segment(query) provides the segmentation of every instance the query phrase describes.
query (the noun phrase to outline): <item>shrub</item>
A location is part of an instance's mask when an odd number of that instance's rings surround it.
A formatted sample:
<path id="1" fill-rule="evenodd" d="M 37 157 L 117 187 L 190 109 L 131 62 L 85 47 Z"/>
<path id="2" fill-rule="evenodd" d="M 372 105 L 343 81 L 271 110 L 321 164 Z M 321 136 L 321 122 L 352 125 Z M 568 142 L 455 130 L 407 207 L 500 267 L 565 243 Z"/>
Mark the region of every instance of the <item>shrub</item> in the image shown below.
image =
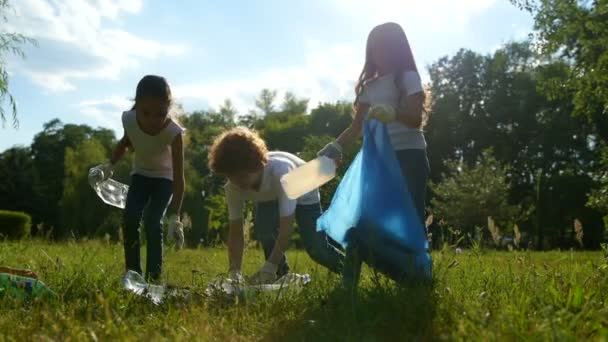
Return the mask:
<path id="1" fill-rule="evenodd" d="M 31 225 L 31 218 L 28 214 L 21 212 L 10 211 L 6 211 L 0 210 L 0 236 L 13 240 L 18 240 L 30 235 Z"/>
<path id="2" fill-rule="evenodd" d="M 491 150 L 486 150 L 475 164 L 468 165 L 457 160 L 451 160 L 447 162 L 449 174 L 445 175 L 440 183 L 430 185 L 436 197 L 431 201 L 435 218 L 439 218 L 445 226 L 457 229 L 475 236 L 475 227 L 484 227 L 489 222 L 488 217 L 492 217 L 491 226 L 511 227 L 522 218 L 522 212 L 520 206 L 508 204 L 508 196 L 511 188 L 508 179 L 509 167 L 500 163 L 494 158 Z M 492 236 L 498 240 L 499 235 L 497 230 Z"/>

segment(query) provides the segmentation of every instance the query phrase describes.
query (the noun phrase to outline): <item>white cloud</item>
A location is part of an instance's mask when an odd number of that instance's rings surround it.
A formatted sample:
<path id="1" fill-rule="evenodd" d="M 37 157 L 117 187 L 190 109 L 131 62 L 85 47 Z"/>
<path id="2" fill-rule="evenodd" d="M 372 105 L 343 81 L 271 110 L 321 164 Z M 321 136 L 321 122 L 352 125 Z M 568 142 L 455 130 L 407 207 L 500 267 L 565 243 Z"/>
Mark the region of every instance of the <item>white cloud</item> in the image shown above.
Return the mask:
<path id="1" fill-rule="evenodd" d="M 71 57 L 86 60 L 93 60 L 97 63 L 86 68 L 69 65 L 70 60 L 60 63 L 65 51 L 54 57 L 50 51 L 35 50 L 28 55 L 28 60 L 12 67 L 27 75 L 36 83 L 49 91 L 67 91 L 75 89 L 73 81 L 84 79 L 117 79 L 122 71 L 139 65 L 141 60 L 149 60 L 164 56 L 178 56 L 184 54 L 184 47 L 177 44 L 166 44 L 142 38 L 118 28 L 116 21 L 123 14 L 136 14 L 142 9 L 142 0 L 20 0 L 13 3 L 16 15 L 11 17 L 6 30 L 19 32 L 44 42 L 45 46 L 53 48 L 53 44 L 64 47 L 69 46 L 77 54 Z M 39 59 L 43 59 L 56 58 L 56 63 L 42 68 L 31 67 Z"/>
<path id="2" fill-rule="evenodd" d="M 62 92 L 74 90 L 76 89 L 74 85 L 67 80 L 70 78 L 75 78 L 81 75 L 79 72 L 56 72 L 35 71 L 24 69 L 26 70 L 21 71 L 32 80 L 31 81 L 39 86 L 51 91 L 56 92 Z"/>
<path id="3" fill-rule="evenodd" d="M 372 25 L 387 21 L 393 21 L 401 23 L 409 29 L 420 28 L 430 31 L 444 31 L 448 29 L 462 29 L 469 21 L 472 16 L 482 12 L 495 4 L 498 0 L 378 0 L 374 1 L 362 0 L 330 0 L 326 2 L 336 7 L 336 9 L 352 17 L 354 22 Z"/>
<path id="4" fill-rule="evenodd" d="M 142 0 L 97 0 L 96 2 L 103 16 L 106 16 L 115 19 L 120 13 L 122 11 L 133 14 L 137 13 L 141 10 L 142 6 Z"/>
<path id="5" fill-rule="evenodd" d="M 96 123 L 114 130 L 119 134 L 121 131 L 121 113 L 131 107 L 132 103 L 128 98 L 115 95 L 104 99 L 98 100 L 93 100 L 80 102 L 76 106 L 79 111 L 91 119 Z"/>
<path id="6" fill-rule="evenodd" d="M 291 67 L 281 68 L 271 68 L 247 78 L 224 80 L 216 82 L 207 82 L 184 84 L 178 84 L 172 87 L 172 91 L 178 101 L 196 99 L 209 104 L 215 108 L 219 107 L 226 98 L 230 98 L 240 113 L 245 113 L 254 107 L 254 100 L 259 91 L 264 88 L 274 89 L 278 90 L 278 103 L 286 91 L 291 91 L 300 97 L 310 98 L 310 106 L 314 107 L 320 102 L 341 99 L 352 99 L 354 82 L 362 66 L 363 58 L 361 51 L 350 45 L 342 45 L 327 47 L 316 41 L 310 40 L 307 44 L 308 51 L 303 64 Z"/>

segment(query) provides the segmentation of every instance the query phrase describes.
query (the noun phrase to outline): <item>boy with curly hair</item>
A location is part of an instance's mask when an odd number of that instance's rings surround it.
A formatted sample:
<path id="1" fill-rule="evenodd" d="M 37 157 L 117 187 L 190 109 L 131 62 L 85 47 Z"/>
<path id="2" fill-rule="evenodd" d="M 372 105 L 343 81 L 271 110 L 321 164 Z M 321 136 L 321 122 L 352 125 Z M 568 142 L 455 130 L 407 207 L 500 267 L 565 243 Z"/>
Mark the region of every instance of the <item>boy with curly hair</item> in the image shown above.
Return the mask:
<path id="1" fill-rule="evenodd" d="M 287 198 L 280 184 L 280 177 L 306 162 L 294 155 L 286 152 L 269 152 L 264 141 L 254 131 L 240 127 L 225 132 L 215 139 L 209 153 L 209 168 L 215 173 L 229 179 L 224 187 L 229 216 L 229 235 L 228 239 L 229 273 L 232 280 L 243 281 L 241 270 L 244 248 L 243 225 L 243 214 L 245 201 L 255 202 L 255 233 L 263 248 L 266 260 L 262 267 L 249 279 L 253 283 L 271 283 L 288 272 L 289 268 L 285 255 L 293 230 L 293 223 L 297 222 L 304 247 L 312 259 L 336 273 L 342 272 L 343 253 L 334 246 L 324 232 L 317 232 L 316 225 L 317 219 L 323 213 L 318 189 L 306 194 L 295 200 Z"/>

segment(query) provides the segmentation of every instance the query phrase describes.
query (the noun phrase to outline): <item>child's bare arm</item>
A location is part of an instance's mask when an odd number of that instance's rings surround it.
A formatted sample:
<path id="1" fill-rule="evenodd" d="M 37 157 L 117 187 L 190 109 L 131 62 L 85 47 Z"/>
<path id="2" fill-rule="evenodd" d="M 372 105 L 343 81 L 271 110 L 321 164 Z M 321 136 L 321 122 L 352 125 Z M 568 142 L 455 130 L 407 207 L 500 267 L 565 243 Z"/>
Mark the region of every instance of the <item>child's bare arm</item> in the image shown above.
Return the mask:
<path id="1" fill-rule="evenodd" d="M 405 105 L 398 111 L 396 115 L 396 119 L 404 124 L 409 127 L 413 128 L 417 128 L 421 127 L 422 123 L 423 114 L 424 106 L 424 93 L 421 92 L 414 94 L 405 97 Z"/>
<path id="2" fill-rule="evenodd" d="M 352 144 L 361 134 L 366 111 L 369 109 L 369 105 L 365 104 L 359 103 L 355 110 L 355 115 L 351 124 L 337 139 L 336 141 L 339 145 L 343 147 Z"/>
<path id="3" fill-rule="evenodd" d="M 244 239 L 243 222 L 242 218 L 237 220 L 231 220 L 229 224 L 228 248 L 229 264 L 229 270 L 241 270 L 244 251 Z"/>
<path id="4" fill-rule="evenodd" d="M 280 264 L 281 259 L 285 253 L 288 248 L 290 240 L 294 230 L 293 227 L 295 220 L 295 214 L 287 217 L 280 217 L 279 230 L 275 245 L 269 258 L 268 261 L 276 265 Z"/>
<path id="5" fill-rule="evenodd" d="M 128 149 L 129 148 L 131 147 L 131 143 L 128 137 L 125 132 L 113 151 L 110 161 L 111 164 L 114 165 L 120 161 Z"/>

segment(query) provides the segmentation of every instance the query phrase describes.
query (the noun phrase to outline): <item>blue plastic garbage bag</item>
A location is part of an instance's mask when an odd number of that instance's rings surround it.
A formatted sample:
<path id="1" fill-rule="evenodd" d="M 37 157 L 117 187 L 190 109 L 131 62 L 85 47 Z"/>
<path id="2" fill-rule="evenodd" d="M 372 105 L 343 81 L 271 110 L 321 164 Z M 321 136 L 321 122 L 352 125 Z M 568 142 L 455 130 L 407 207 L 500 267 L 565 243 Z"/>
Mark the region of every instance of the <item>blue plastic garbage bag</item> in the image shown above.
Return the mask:
<path id="1" fill-rule="evenodd" d="M 428 242 L 422 220 L 418 215 L 408 190 L 406 182 L 389 137 L 386 125 L 374 120 L 366 120 L 364 128 L 364 138 L 363 147 L 347 171 L 336 191 L 329 208 L 317 221 L 317 229 L 326 233 L 345 248 L 351 245 L 356 246 L 363 260 L 377 270 L 398 281 L 431 278 L 432 263 L 428 248 Z"/>

